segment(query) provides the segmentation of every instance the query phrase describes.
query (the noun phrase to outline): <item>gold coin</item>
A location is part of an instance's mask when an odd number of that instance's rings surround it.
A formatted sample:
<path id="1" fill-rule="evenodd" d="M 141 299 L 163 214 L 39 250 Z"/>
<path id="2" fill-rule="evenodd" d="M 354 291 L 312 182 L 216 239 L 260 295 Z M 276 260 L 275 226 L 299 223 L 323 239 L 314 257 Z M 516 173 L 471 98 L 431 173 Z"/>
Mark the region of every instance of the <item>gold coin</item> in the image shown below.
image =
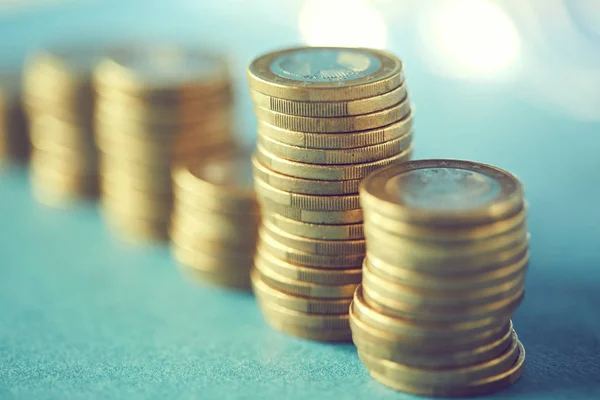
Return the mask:
<path id="1" fill-rule="evenodd" d="M 417 225 L 395 220 L 379 213 L 377 210 L 367 210 L 364 212 L 365 218 L 365 224 L 375 226 L 389 234 L 404 237 L 426 240 L 430 242 L 459 242 L 463 241 L 484 239 L 500 235 L 517 227 L 525 223 L 526 219 L 526 208 L 524 208 L 517 213 L 511 216 L 488 224 L 469 226 L 440 226 L 432 227 L 421 225 Z"/>
<path id="2" fill-rule="evenodd" d="M 38 147 L 45 147 L 47 143 L 51 142 L 69 148 L 94 148 L 94 139 L 93 130 L 89 129 L 85 129 L 76 125 L 60 119 L 48 114 L 41 114 L 37 113 L 28 117 L 31 142 Z"/>
<path id="3" fill-rule="evenodd" d="M 269 169 L 260 162 L 255 155 L 252 159 L 254 170 L 254 176 L 267 183 L 277 189 L 293 193 L 316 195 L 337 195 L 354 194 L 358 193 L 358 188 L 361 180 L 336 180 L 332 181 L 301 179 L 281 174 Z"/>
<path id="4" fill-rule="evenodd" d="M 378 276 L 370 270 L 368 263 L 363 263 L 363 288 L 366 293 L 371 293 L 376 292 L 379 297 L 387 299 L 391 302 L 397 301 L 401 304 L 405 304 L 411 307 L 418 307 L 433 311 L 437 308 L 470 307 L 477 307 L 507 298 L 516 291 L 523 287 L 525 278 L 524 271 L 509 281 L 485 288 L 456 291 L 450 291 L 442 289 L 438 290 L 424 290 L 388 281 Z"/>
<path id="5" fill-rule="evenodd" d="M 263 281 L 260 273 L 254 268 L 251 273 L 252 285 L 255 293 L 261 302 L 273 303 L 291 310 L 312 314 L 342 314 L 347 313 L 352 298 L 338 299 L 320 299 L 290 295 L 280 291 L 270 286 Z"/>
<path id="6" fill-rule="evenodd" d="M 446 387 L 453 387 L 470 386 L 479 381 L 485 381 L 511 370 L 515 364 L 520 362 L 522 351 L 522 346 L 514 332 L 512 342 L 509 348 L 499 357 L 483 363 L 464 367 L 448 369 L 423 369 L 408 366 L 394 362 L 379 359 L 359 349 L 359 356 L 369 371 L 373 371 L 380 374 L 390 380 L 418 386 L 431 386 L 441 388 Z"/>
<path id="7" fill-rule="evenodd" d="M 191 268 L 204 271 L 248 271 L 254 266 L 253 254 L 240 252 L 225 251 L 221 248 L 216 248 L 204 245 L 202 249 L 200 246 L 191 247 L 173 241 L 170 248 L 174 258 L 181 264 Z"/>
<path id="8" fill-rule="evenodd" d="M 311 239 L 293 235 L 286 232 L 278 228 L 267 220 L 263 220 L 263 223 L 260 229 L 280 243 L 293 249 L 319 255 L 334 255 L 343 254 L 347 255 L 354 254 L 365 254 L 365 240 L 360 239 L 348 240 L 327 240 Z"/>
<path id="9" fill-rule="evenodd" d="M 33 146 L 31 154 L 31 164 L 32 168 L 47 168 L 62 171 L 66 174 L 76 172 L 80 174 L 85 174 L 92 175 L 96 173 L 98 168 L 98 158 L 96 152 L 90 149 L 77 149 L 65 147 L 57 143 L 45 143 L 46 147 L 39 147 Z"/>
<path id="10" fill-rule="evenodd" d="M 259 248 L 263 248 L 272 254 L 281 259 L 291 263 L 303 266 L 328 269 L 336 269 L 341 268 L 345 269 L 360 268 L 364 257 L 362 254 L 353 254 L 349 255 L 343 254 L 340 255 L 326 256 L 295 250 L 278 242 L 263 231 L 259 231 Z"/>
<path id="11" fill-rule="evenodd" d="M 400 86 L 403 82 L 402 63 L 394 56 L 379 50 L 324 47 L 301 47 L 283 50 L 266 54 L 252 61 L 248 68 L 247 75 L 250 86 L 255 91 L 277 98 L 300 101 L 345 101 L 380 96 Z"/>
<path id="12" fill-rule="evenodd" d="M 366 209 L 372 209 L 383 215 L 402 221 L 433 226 L 444 225 L 473 225 L 491 222 L 513 215 L 523 208 L 523 192 L 521 184 L 514 176 L 503 170 L 487 165 L 468 161 L 450 160 L 420 160 L 400 165 L 381 169 L 367 177 L 361 185 L 361 202 Z"/>
<path id="13" fill-rule="evenodd" d="M 255 262 L 264 266 L 279 275 L 296 281 L 312 283 L 319 285 L 336 285 L 357 284 L 361 282 L 361 269 L 326 269 L 305 267 L 287 262 L 278 258 L 262 248 L 256 252 L 255 258 Z"/>
<path id="14" fill-rule="evenodd" d="M 378 347 L 378 358 L 395 357 L 402 354 L 407 356 L 416 355 L 426 357 L 430 360 L 438 360 L 445 357 L 450 361 L 453 354 L 464 354 L 471 351 L 474 356 L 478 353 L 475 349 L 484 347 L 497 341 L 508 333 L 512 333 L 512 321 L 509 320 L 493 326 L 486 330 L 477 333 L 444 338 L 410 337 L 374 328 L 362 321 L 351 306 L 349 312 L 351 328 L 354 336 L 360 336 L 360 340 L 370 343 L 374 347 Z"/>
<path id="15" fill-rule="evenodd" d="M 354 164 L 375 161 L 390 157 L 394 155 L 402 152 L 409 148 L 412 142 L 412 132 L 408 134 L 379 144 L 351 149 L 310 149 L 288 145 L 273 139 L 260 135 L 258 137 L 258 143 L 266 150 L 273 154 L 286 159 L 303 163 L 314 164 Z"/>
<path id="16" fill-rule="evenodd" d="M 368 114 L 350 116 L 346 117 L 331 117 L 327 118 L 317 117 L 304 117 L 274 112 L 260 107 L 255 106 L 254 111 L 258 119 L 262 120 L 269 124 L 288 130 L 303 132 L 318 133 L 354 132 L 368 130 L 388 125 L 401 120 L 407 116 L 411 111 L 411 106 L 407 97 L 400 102 L 389 108 Z"/>
<path id="17" fill-rule="evenodd" d="M 270 318 L 275 318 L 290 325 L 311 329 L 321 329 L 324 331 L 337 331 L 344 329 L 350 332 L 348 314 L 320 314 L 304 313 L 289 309 L 270 302 L 264 302 L 259 300 L 259 304 L 264 313 L 269 314 Z"/>
<path id="18" fill-rule="evenodd" d="M 328 299 L 351 298 L 354 291 L 357 285 L 356 283 L 352 283 L 340 285 L 328 284 L 319 284 L 297 280 L 284 275 L 280 274 L 275 270 L 265 263 L 261 257 L 256 257 L 254 263 L 255 268 L 260 272 L 263 281 L 270 286 L 287 294 L 306 297 Z"/>
<path id="19" fill-rule="evenodd" d="M 180 230 L 192 236 L 199 237 L 216 238 L 224 240 L 230 240 L 233 242 L 247 242 L 256 241 L 258 234 L 258 226 L 259 222 L 255 216 L 247 216 L 243 214 L 235 215 L 230 215 L 207 212 L 198 212 L 192 213 L 182 209 L 176 201 L 172 217 L 172 226 L 173 230 Z"/>
<path id="20" fill-rule="evenodd" d="M 438 354 L 432 353 L 425 354 L 419 351 L 417 346 L 409 346 L 405 343 L 388 342 L 373 341 L 373 335 L 363 333 L 362 326 L 350 317 L 350 324 L 353 335 L 353 341 L 359 350 L 376 358 L 390 361 L 412 367 L 426 369 L 442 369 L 459 368 L 487 362 L 500 356 L 507 350 L 512 341 L 513 329 L 505 330 L 502 336 L 477 347 L 453 352 L 447 352 Z M 386 333 L 381 333 L 384 338 Z"/>
<path id="21" fill-rule="evenodd" d="M 275 213 L 265 214 L 264 218 L 276 227 L 293 235 L 314 239 L 329 240 L 364 239 L 363 230 L 363 224 L 359 223 L 354 224 L 340 225 L 311 224 L 287 218 Z"/>
<path id="22" fill-rule="evenodd" d="M 348 149 L 376 145 L 393 140 L 406 135 L 412 132 L 413 123 L 412 112 L 401 120 L 380 128 L 358 132 L 346 133 L 317 133 L 301 132 L 283 129 L 260 120 L 258 122 L 258 134 L 263 137 L 267 137 L 292 146 L 315 149 Z"/>
<path id="23" fill-rule="evenodd" d="M 306 210 L 284 206 L 264 199 L 258 198 L 264 211 L 278 214 L 287 218 L 303 222 L 319 224 L 344 225 L 358 223 L 362 223 L 363 219 L 362 214 L 362 209 L 338 211 L 324 211 Z"/>
<path id="24" fill-rule="evenodd" d="M 486 304 L 477 306 L 433 307 L 431 306 L 423 307 L 388 299 L 384 297 L 376 291 L 369 291 L 365 285 L 363 288 L 363 296 L 368 305 L 372 308 L 384 314 L 414 321 L 426 321 L 442 323 L 456 323 L 481 320 L 487 318 L 509 318 L 521 303 L 524 297 L 524 287 L 520 285 L 512 289 L 506 298 Z"/>
<path id="25" fill-rule="evenodd" d="M 139 179 L 139 177 L 132 174 L 128 174 L 124 171 L 108 168 L 103 168 L 99 173 L 102 186 L 112 188 L 117 191 L 124 190 L 133 190 L 155 194 L 159 196 L 166 196 L 170 195 L 172 191 L 171 179 L 143 179 Z"/>
<path id="26" fill-rule="evenodd" d="M 129 215 L 121 213 L 117 213 L 112 210 L 108 210 L 104 209 L 104 215 L 109 227 L 114 234 L 121 239 L 133 243 L 156 242 L 163 242 L 168 240 L 168 222 L 158 219 L 145 218 L 134 215 Z"/>
<path id="27" fill-rule="evenodd" d="M 418 340 L 425 343 L 432 341 L 438 341 L 442 342 L 459 338 L 465 339 L 477 334 L 491 330 L 505 324 L 510 318 L 507 316 L 498 316 L 465 322 L 455 323 L 444 323 L 437 321 L 416 321 L 388 315 L 369 306 L 364 300 L 362 286 L 359 285 L 354 295 L 353 302 L 351 308 L 356 317 L 371 327 L 386 332 L 403 337 L 408 341 Z"/>
<path id="28" fill-rule="evenodd" d="M 337 211 L 354 210 L 360 208 L 359 198 L 358 194 L 352 195 L 325 196 L 298 194 L 277 189 L 263 181 L 259 177 L 254 178 L 256 192 L 258 196 L 271 202 L 282 205 L 287 207 L 305 210 L 326 211 Z"/>
<path id="29" fill-rule="evenodd" d="M 318 165 L 295 162 L 281 158 L 269 152 L 259 145 L 257 146 L 256 156 L 259 162 L 271 169 L 282 174 L 299 178 L 321 180 L 348 180 L 361 179 L 373 171 L 388 165 L 401 163 L 410 159 L 412 152 L 412 147 L 394 156 L 371 162 L 358 164 L 336 165 Z"/>
<path id="30" fill-rule="evenodd" d="M 469 290 L 490 288 L 505 283 L 525 274 L 529 260 L 529 251 L 526 249 L 514 258 L 490 270 L 460 274 L 447 274 L 441 275 L 430 272 L 424 272 L 406 269 L 399 266 L 393 266 L 367 253 L 364 263 L 364 268 L 367 268 L 381 279 L 391 283 L 395 283 L 421 290 L 440 290 L 450 292 L 460 292 Z"/>
<path id="31" fill-rule="evenodd" d="M 256 229 L 253 231 L 248 230 L 244 231 L 240 230 L 237 234 L 231 234 L 231 232 L 218 226 L 191 227 L 181 223 L 181 218 L 178 218 L 178 221 L 174 221 L 172 216 L 171 233 L 171 239 L 181 244 L 194 244 L 201 242 L 211 243 L 215 246 L 221 244 L 225 247 L 241 251 L 246 251 L 250 252 L 255 249 L 258 236 Z"/>
<path id="32" fill-rule="evenodd" d="M 222 287 L 247 291 L 251 289 L 251 285 L 248 271 L 235 271 L 235 274 L 230 270 L 226 270 L 222 271 L 218 270 L 203 270 L 183 265 L 179 265 L 179 268 L 183 275 L 187 276 L 192 280 L 199 283 L 206 284 L 206 283 Z"/>

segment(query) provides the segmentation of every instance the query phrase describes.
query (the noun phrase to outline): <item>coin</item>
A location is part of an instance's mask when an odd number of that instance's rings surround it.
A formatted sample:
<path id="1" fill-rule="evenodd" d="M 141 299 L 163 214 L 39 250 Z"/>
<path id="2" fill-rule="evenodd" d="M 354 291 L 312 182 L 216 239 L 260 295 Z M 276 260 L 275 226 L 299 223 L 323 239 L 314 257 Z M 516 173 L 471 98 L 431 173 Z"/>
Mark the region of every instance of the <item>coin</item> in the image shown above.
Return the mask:
<path id="1" fill-rule="evenodd" d="M 316 239 L 329 240 L 364 239 L 363 230 L 363 224 L 361 223 L 342 225 L 311 224 L 286 218 L 278 214 L 270 213 L 263 217 L 275 226 L 293 235 Z"/>
<path id="2" fill-rule="evenodd" d="M 249 272 L 243 270 L 233 273 L 229 270 L 222 271 L 218 269 L 212 270 L 203 270 L 183 265 L 179 265 L 179 269 L 181 270 L 182 274 L 197 282 L 204 284 L 209 283 L 217 286 L 231 289 L 246 290 L 250 290 L 251 288 L 249 281 Z"/>
<path id="3" fill-rule="evenodd" d="M 333 48 L 322 47 L 318 48 L 305 47 L 288 49 L 264 55 L 254 60 L 248 68 L 248 80 L 251 88 L 256 91 L 274 97 L 291 100 L 304 101 L 344 101 L 372 97 L 382 95 L 400 86 L 403 80 L 401 62 L 395 57 L 379 50 L 361 49 Z"/>
<path id="4" fill-rule="evenodd" d="M 289 309 L 305 313 L 314 314 L 342 314 L 346 313 L 351 302 L 351 298 L 335 299 L 323 299 L 295 296 L 282 292 L 270 286 L 263 281 L 260 273 L 255 268 L 251 274 L 253 288 L 256 296 L 260 298 L 262 302 L 270 302 Z"/>
<path id="5" fill-rule="evenodd" d="M 265 136 L 259 135 L 258 142 L 264 149 L 283 158 L 294 161 L 311 164 L 354 164 L 375 161 L 390 157 L 399 153 L 409 148 L 412 141 L 412 133 L 381 143 L 369 146 L 347 149 L 310 149 L 288 145 Z"/>
<path id="6" fill-rule="evenodd" d="M 346 180 L 361 179 L 373 171 L 388 165 L 400 163 L 408 160 L 412 154 L 412 147 L 394 156 L 371 162 L 358 164 L 336 165 L 318 165 L 295 162 L 281 158 L 269 152 L 261 146 L 257 144 L 256 156 L 259 162 L 271 169 L 282 174 L 293 176 L 299 178 L 322 180 Z"/>
<path id="7" fill-rule="evenodd" d="M 389 216 L 394 219 L 421 224 L 434 225 L 461 225 L 478 224 L 497 220 L 514 214 L 523 208 L 523 191 L 520 183 L 514 176 L 505 171 L 488 165 L 466 161 L 448 160 L 420 160 L 380 170 L 366 178 L 361 185 L 361 201 L 364 207 L 377 209 L 379 213 Z"/>
<path id="8" fill-rule="evenodd" d="M 325 314 L 303 313 L 285 308 L 276 304 L 267 302 L 263 302 L 259 300 L 259 304 L 262 310 L 272 318 L 282 320 L 287 324 L 310 329 L 319 329 L 325 332 L 331 331 L 335 332 L 343 329 L 350 332 L 349 323 L 347 314 Z"/>
<path id="9" fill-rule="evenodd" d="M 405 99 L 389 108 L 368 114 L 350 116 L 346 117 L 331 117 L 327 118 L 317 117 L 307 117 L 291 115 L 279 113 L 255 106 L 254 110 L 257 117 L 267 123 L 284 129 L 302 132 L 319 133 L 351 132 L 368 130 L 388 125 L 401 120 L 407 116 L 411 110 L 409 100 Z"/>
<path id="10" fill-rule="evenodd" d="M 318 224 L 344 225 L 348 224 L 361 223 L 363 220 L 362 209 L 337 211 L 323 211 L 307 210 L 289 207 L 269 201 L 265 199 L 259 198 L 259 201 L 264 209 L 270 212 L 278 214 L 287 218 L 303 222 Z"/>
<path id="11" fill-rule="evenodd" d="M 199 270 L 210 271 L 249 271 L 254 264 L 253 257 L 251 254 L 243 253 L 237 253 L 207 246 L 193 248 L 174 241 L 171 246 L 171 251 L 175 259 L 182 264 Z"/>

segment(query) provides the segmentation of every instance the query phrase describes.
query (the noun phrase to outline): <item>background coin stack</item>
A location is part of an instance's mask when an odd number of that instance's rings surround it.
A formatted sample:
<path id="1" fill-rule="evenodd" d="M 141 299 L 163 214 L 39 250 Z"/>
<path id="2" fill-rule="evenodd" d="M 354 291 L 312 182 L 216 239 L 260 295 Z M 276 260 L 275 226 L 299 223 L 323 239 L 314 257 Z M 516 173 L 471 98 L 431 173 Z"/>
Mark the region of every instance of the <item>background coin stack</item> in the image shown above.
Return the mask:
<path id="1" fill-rule="evenodd" d="M 96 139 L 101 152 L 101 169 L 102 201 L 108 223 L 121 238 L 137 240 L 166 240 L 173 200 L 172 193 L 171 167 L 224 147 L 230 147 L 233 141 L 231 125 L 231 84 L 227 65 L 224 59 L 217 55 L 174 47 L 157 46 L 150 48 L 132 48 L 121 51 L 99 65 L 94 75 L 97 95 L 96 124 Z"/>
<path id="2" fill-rule="evenodd" d="M 253 275 L 253 284 L 261 308 L 268 323 L 281 331 L 313 340 L 332 341 L 350 340 L 348 309 L 354 291 L 361 278 L 361 266 L 365 251 L 358 187 L 360 180 L 368 173 L 382 166 L 402 162 L 411 157 L 412 119 L 400 60 L 388 53 L 365 49 L 319 48 L 295 48 L 265 55 L 252 62 L 247 72 L 258 123 L 258 143 L 253 161 L 256 192 L 262 207 L 263 220 Z"/>
<path id="3" fill-rule="evenodd" d="M 0 163 L 4 161 L 24 161 L 28 159 L 30 148 L 27 125 L 22 105 L 20 89 L 21 78 L 17 75 L 0 75 Z"/>
<path id="4" fill-rule="evenodd" d="M 184 269 L 201 280 L 235 288 L 250 289 L 250 272 L 256 247 L 258 225 L 260 221 L 260 213 L 254 190 L 252 176 L 251 153 L 238 150 L 225 152 L 187 163 L 175 169 L 173 174 L 175 202 L 171 228 L 172 250 L 174 256 Z"/>
<path id="5" fill-rule="evenodd" d="M 524 280 L 528 262 L 528 237 L 522 187 L 515 177 L 497 168 L 472 162 L 443 160 L 421 160 L 379 170 L 365 179 L 361 187 L 361 203 L 364 209 L 367 256 L 364 261 L 362 286 L 357 289 L 350 311 L 350 321 L 354 340 L 361 359 L 375 379 L 395 389 L 425 396 L 463 396 L 489 393 L 508 386 L 520 377 L 523 371 L 525 352 L 512 328 L 511 317 L 524 295 Z"/>
<path id="6" fill-rule="evenodd" d="M 40 201 L 49 204 L 65 204 L 84 197 L 96 196 L 98 192 L 97 163 L 97 151 L 93 136 L 93 118 L 94 98 L 91 86 L 91 73 L 99 54 L 99 50 L 93 46 L 39 51 L 26 63 L 24 75 L 23 99 L 29 122 L 30 136 L 32 145 L 31 164 L 31 174 L 33 190 Z"/>

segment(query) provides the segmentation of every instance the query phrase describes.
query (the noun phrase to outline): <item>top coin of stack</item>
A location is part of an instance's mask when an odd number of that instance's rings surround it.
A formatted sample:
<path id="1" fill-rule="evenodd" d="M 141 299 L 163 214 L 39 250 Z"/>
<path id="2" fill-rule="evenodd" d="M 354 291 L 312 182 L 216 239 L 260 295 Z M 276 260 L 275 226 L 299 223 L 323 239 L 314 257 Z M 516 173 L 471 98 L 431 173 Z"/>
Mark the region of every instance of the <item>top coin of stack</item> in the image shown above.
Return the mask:
<path id="1" fill-rule="evenodd" d="M 358 190 L 359 181 L 368 173 L 383 166 L 408 160 L 412 152 L 412 116 L 401 63 L 395 56 L 377 50 L 344 48 L 308 48 L 282 50 L 262 56 L 253 61 L 248 68 L 248 78 L 258 123 L 258 143 L 253 162 L 257 195 L 262 207 L 263 221 L 252 280 L 260 305 L 268 322 L 277 329 L 310 339 L 328 341 L 349 340 L 348 305 L 361 276 L 360 269 L 365 250 Z"/>
<path id="2" fill-rule="evenodd" d="M 523 299 L 525 275 L 529 259 L 525 204 L 521 184 L 514 176 L 497 168 L 473 162 L 453 160 L 420 160 L 382 169 L 368 176 L 361 185 L 361 202 L 364 211 L 367 254 L 364 262 L 362 287 L 357 290 L 350 311 L 350 319 L 353 337 L 361 358 L 372 376 L 387 386 L 414 394 L 428 396 L 463 396 L 489 393 L 508 386 L 522 375 L 525 353 L 512 327 L 510 318 Z"/>
<path id="3" fill-rule="evenodd" d="M 150 47 L 133 47 L 115 54 L 100 64 L 95 72 L 95 87 L 97 94 L 96 125 L 96 139 L 101 152 L 102 200 L 108 221 L 122 237 L 130 239 L 167 239 L 172 204 L 172 190 L 171 167 L 221 148 L 231 146 L 233 139 L 231 124 L 231 84 L 227 64 L 221 56 L 184 48 L 165 46 Z"/>
<path id="4" fill-rule="evenodd" d="M 258 225 L 260 221 L 260 213 L 254 190 L 252 177 L 251 154 L 240 149 L 236 151 L 230 150 L 190 162 L 176 168 L 173 173 L 175 202 L 171 228 L 172 253 L 183 269 L 201 280 L 235 288 L 250 289 L 250 272 L 256 247 Z"/>
<path id="5" fill-rule="evenodd" d="M 27 125 L 22 105 L 21 97 L 20 84 L 21 79 L 16 75 L 0 75 L 0 163 L 5 160 L 10 161 L 23 161 L 27 159 L 29 154 L 29 141 Z"/>
<path id="6" fill-rule="evenodd" d="M 32 145 L 31 168 L 33 189 L 37 197 L 45 203 L 60 204 L 85 196 L 96 195 L 98 191 L 97 176 L 97 150 L 94 143 L 92 116 L 94 105 L 93 92 L 91 88 L 91 73 L 102 51 L 93 46 L 81 47 L 73 47 L 46 50 L 35 53 L 26 65 L 24 75 L 23 100 L 28 117 Z"/>

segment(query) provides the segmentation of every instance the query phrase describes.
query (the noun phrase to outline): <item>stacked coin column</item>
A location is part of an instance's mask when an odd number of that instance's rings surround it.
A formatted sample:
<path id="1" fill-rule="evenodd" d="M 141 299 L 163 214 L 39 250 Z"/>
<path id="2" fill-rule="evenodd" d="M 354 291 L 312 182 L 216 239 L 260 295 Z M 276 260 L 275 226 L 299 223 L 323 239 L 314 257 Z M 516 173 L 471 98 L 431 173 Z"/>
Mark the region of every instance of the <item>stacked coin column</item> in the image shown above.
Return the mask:
<path id="1" fill-rule="evenodd" d="M 101 63 L 95 71 L 95 87 L 97 94 L 96 125 L 96 139 L 101 152 L 101 169 L 102 201 L 107 221 L 117 235 L 129 241 L 167 240 L 173 201 L 171 167 L 224 147 L 230 147 L 233 140 L 231 125 L 231 88 L 227 65 L 220 57 L 191 50 L 158 46 L 154 48 L 133 48 L 128 51 L 122 51 Z"/>
<path id="2" fill-rule="evenodd" d="M 263 214 L 263 221 L 252 280 L 259 304 L 268 323 L 277 329 L 296 336 L 323 341 L 345 341 L 350 339 L 348 309 L 353 293 L 361 278 L 361 266 L 365 251 L 362 223 L 363 218 L 359 203 L 358 184 L 366 174 L 382 166 L 408 160 L 411 155 L 411 113 L 400 61 L 387 53 L 364 49 L 317 48 L 298 48 L 264 55 L 249 65 L 248 76 L 258 123 L 258 141 L 254 161 L 255 186 Z"/>
<path id="3" fill-rule="evenodd" d="M 27 124 L 22 106 L 20 86 L 21 79 L 17 76 L 5 75 L 0 75 L 0 164 L 5 161 L 24 161 L 28 159 L 30 149 L 30 145 Z"/>
<path id="4" fill-rule="evenodd" d="M 39 200 L 47 204 L 62 205 L 84 197 L 96 196 L 98 192 L 97 161 L 97 151 L 93 136 L 93 116 L 94 99 L 91 83 L 91 73 L 98 56 L 96 48 L 73 48 L 38 52 L 26 64 L 24 75 L 24 90 L 23 99 L 28 118 L 32 146 L 31 163 L 31 176 L 34 193 Z"/>
<path id="5" fill-rule="evenodd" d="M 361 203 L 364 209 L 367 256 L 364 262 L 362 286 L 357 289 L 350 311 L 352 334 L 360 357 L 373 377 L 389 387 L 418 395 L 448 397 L 479 395 L 493 392 L 509 385 L 519 378 L 523 371 L 525 352 L 512 327 L 511 316 L 524 297 L 524 282 L 528 261 L 528 236 L 522 187 L 515 177 L 497 168 L 472 162 L 451 160 L 420 160 L 379 170 L 366 178 L 361 185 Z"/>
<path id="6" fill-rule="evenodd" d="M 226 152 L 190 162 L 176 168 L 173 175 L 175 200 L 171 231 L 171 248 L 175 258 L 185 271 L 202 281 L 233 288 L 250 289 L 250 273 L 256 247 L 260 214 L 253 186 L 251 158 L 251 153 L 239 150 Z"/>

